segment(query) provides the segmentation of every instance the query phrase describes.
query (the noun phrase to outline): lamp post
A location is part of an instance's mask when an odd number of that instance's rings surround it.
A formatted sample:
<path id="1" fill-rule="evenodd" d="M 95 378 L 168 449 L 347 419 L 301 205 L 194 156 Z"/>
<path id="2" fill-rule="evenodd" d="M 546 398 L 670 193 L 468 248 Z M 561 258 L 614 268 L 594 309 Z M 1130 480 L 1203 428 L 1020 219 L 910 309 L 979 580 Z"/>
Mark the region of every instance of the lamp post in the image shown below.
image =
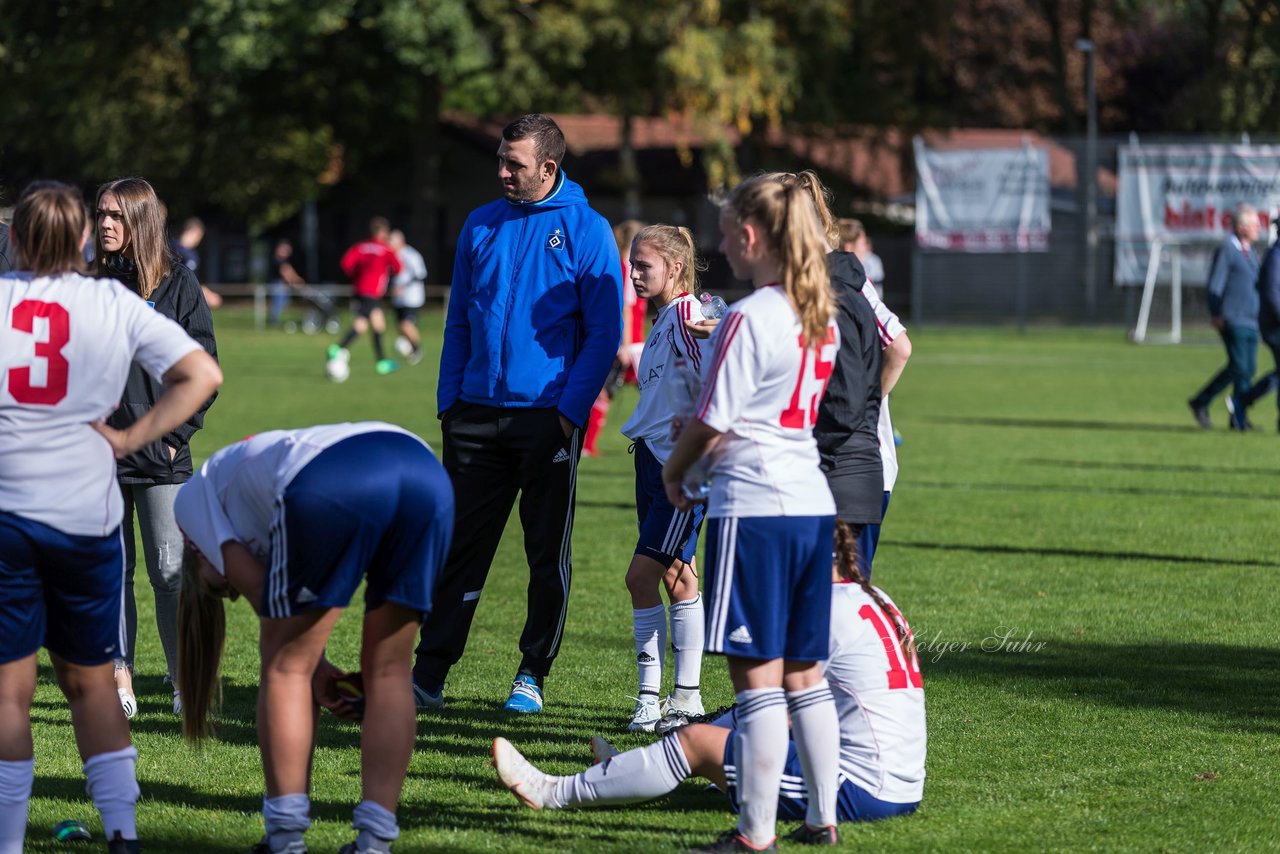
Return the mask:
<path id="1" fill-rule="evenodd" d="M 1085 261 L 1084 292 L 1086 313 L 1091 320 L 1096 318 L 1097 304 L 1097 167 L 1097 99 L 1095 79 L 1095 44 L 1090 39 L 1078 39 L 1074 47 L 1085 55 L 1085 70 L 1087 121 L 1083 184 L 1084 236 Z"/>

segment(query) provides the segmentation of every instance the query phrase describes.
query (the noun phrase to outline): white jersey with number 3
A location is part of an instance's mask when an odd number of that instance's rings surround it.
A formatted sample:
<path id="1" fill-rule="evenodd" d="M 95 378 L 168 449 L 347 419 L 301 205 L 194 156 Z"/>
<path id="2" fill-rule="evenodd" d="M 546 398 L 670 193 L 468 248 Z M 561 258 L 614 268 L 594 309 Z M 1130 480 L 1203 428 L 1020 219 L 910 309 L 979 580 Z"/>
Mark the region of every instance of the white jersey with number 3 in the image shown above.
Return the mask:
<path id="1" fill-rule="evenodd" d="M 924 692 L 917 656 L 905 654 L 893 621 L 858 584 L 840 583 L 833 585 L 829 659 L 822 665 L 837 706 L 841 739 L 840 773 L 875 797 L 894 803 L 912 803 L 921 801 L 925 776 L 926 734 Z M 893 612 L 897 610 L 891 599 L 876 589 Z"/>
<path id="2" fill-rule="evenodd" d="M 800 323 L 780 284 L 761 288 L 733 305 L 713 334 L 713 354 L 703 365 L 703 388 L 696 407 L 697 418 L 723 434 L 713 450 L 712 487 L 708 503 L 708 517 L 814 516 L 833 515 L 836 510 L 827 482 L 819 467 L 819 457 L 812 431 L 820 402 L 833 369 L 839 338 L 834 319 L 829 323 L 827 337 L 819 347 L 803 347 Z"/>
<path id="3" fill-rule="evenodd" d="M 14 272 L 0 278 L 0 509 L 73 535 L 106 536 L 122 522 L 123 502 L 116 481 L 116 465 L 110 444 L 89 425 L 117 409 L 132 360 L 158 379 L 189 352 L 202 349 L 179 325 L 156 312 L 144 300 L 114 280 L 92 279 L 73 273 L 37 278 Z"/>

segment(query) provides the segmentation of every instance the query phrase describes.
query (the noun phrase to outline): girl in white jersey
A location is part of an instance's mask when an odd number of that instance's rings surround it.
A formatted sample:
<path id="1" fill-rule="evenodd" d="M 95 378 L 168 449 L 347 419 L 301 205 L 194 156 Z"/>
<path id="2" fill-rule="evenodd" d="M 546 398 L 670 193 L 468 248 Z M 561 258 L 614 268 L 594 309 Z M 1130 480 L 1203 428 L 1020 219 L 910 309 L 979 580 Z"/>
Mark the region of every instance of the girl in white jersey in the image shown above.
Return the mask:
<path id="1" fill-rule="evenodd" d="M 703 317 L 696 293 L 696 249 L 689 229 L 655 224 L 639 231 L 630 247 L 630 282 L 636 294 L 657 308 L 657 315 L 637 366 L 640 397 L 633 415 L 621 429 L 633 442 L 639 536 L 626 578 L 633 605 L 633 630 L 639 676 L 639 692 L 629 731 L 653 731 L 665 715 L 672 719 L 704 714 L 699 689 L 705 625 L 694 560 L 705 505 L 699 504 L 677 511 L 667 499 L 660 473 L 673 448 L 672 419 L 685 414 L 674 411 L 672 386 L 682 381 L 679 371 L 699 372 L 708 345 L 691 337 L 685 322 Z M 670 603 L 671 640 L 675 655 L 674 689 L 665 702 L 659 703 L 667 630 L 667 614 L 661 601 L 660 586 L 665 587 Z"/>
<path id="2" fill-rule="evenodd" d="M 803 189 L 758 176 L 737 186 L 720 210 L 721 246 L 736 277 L 752 281 L 756 291 L 733 306 L 717 329 L 694 420 L 686 427 L 662 474 L 668 497 L 678 510 L 691 506 L 680 488 L 690 467 L 716 443 L 708 510 L 707 650 L 726 654 L 739 708 L 736 745 L 740 766 L 754 769 L 737 780 L 741 810 L 738 825 L 703 851 L 763 850 L 774 845 L 778 789 L 786 757 L 788 712 L 811 797 L 805 823 L 810 832 L 835 834 L 838 763 L 836 709 L 818 662 L 827 655 L 834 503 L 821 470 L 812 430 L 839 342 L 825 261 L 826 247 L 812 201 Z"/>
<path id="3" fill-rule="evenodd" d="M 122 653 L 123 505 L 115 477 L 116 460 L 158 439 L 190 417 L 222 382 L 217 365 L 175 322 L 164 318 L 116 281 L 90 279 L 80 274 L 89 219 L 78 191 L 65 185 L 42 181 L 27 188 L 16 207 L 11 234 L 18 258 L 17 269 L 0 280 L 0 569 L 0 854 L 21 852 L 34 766 L 29 712 L 36 684 L 38 648 L 45 647 L 72 712 L 72 722 L 91 797 L 101 815 L 109 850 L 115 854 L 138 851 L 135 806 L 139 793 L 128 726 L 116 694 L 112 661 Z M 154 406 L 123 431 L 100 422 L 115 409 L 134 360 L 167 387 Z"/>
<path id="4" fill-rule="evenodd" d="M 924 691 L 910 629 L 893 602 L 859 574 L 852 531 L 842 523 L 837 523 L 837 564 L 832 580 L 829 654 L 822 667 L 835 699 L 839 720 L 839 790 L 836 813 L 840 822 L 871 821 L 915 812 L 922 798 L 925 773 L 926 736 Z M 599 763 L 579 774 L 561 777 L 546 775 L 533 766 L 504 738 L 493 743 L 494 765 L 503 784 L 523 803 L 538 810 L 636 802 L 665 795 L 690 776 L 707 778 L 728 795 L 732 807 L 737 809 L 740 771 L 735 754 L 735 714 L 730 713 L 709 724 L 694 724 L 680 729 L 655 744 L 618 754 L 599 736 L 591 741 Z M 794 741 L 790 747 L 776 805 L 784 817 L 801 820 L 808 810 L 809 796 Z M 809 835 L 804 841 L 828 842 L 831 835 Z"/>
<path id="5" fill-rule="evenodd" d="M 303 835 L 310 823 L 309 787 L 318 703 L 343 717 L 364 717 L 361 748 L 362 801 L 353 812 L 356 840 L 341 849 L 344 854 L 386 854 L 399 833 L 395 813 L 417 730 L 410 666 L 415 636 L 431 606 L 436 575 L 447 553 L 453 526 L 453 490 L 442 466 L 422 440 L 391 424 L 367 422 L 261 433 L 215 453 L 177 495 L 174 514 L 188 541 L 179 609 L 179 680 L 184 699 L 184 732 L 195 741 L 208 735 L 207 716 L 214 699 L 225 630 L 222 596 L 243 595 L 260 617 L 261 670 L 256 719 L 267 787 L 263 805 L 266 836 L 252 851 L 305 854 Z M 342 682 L 352 680 L 325 660 L 324 649 L 333 626 L 362 582 L 366 582 L 361 657 L 363 711 L 344 700 Z"/>

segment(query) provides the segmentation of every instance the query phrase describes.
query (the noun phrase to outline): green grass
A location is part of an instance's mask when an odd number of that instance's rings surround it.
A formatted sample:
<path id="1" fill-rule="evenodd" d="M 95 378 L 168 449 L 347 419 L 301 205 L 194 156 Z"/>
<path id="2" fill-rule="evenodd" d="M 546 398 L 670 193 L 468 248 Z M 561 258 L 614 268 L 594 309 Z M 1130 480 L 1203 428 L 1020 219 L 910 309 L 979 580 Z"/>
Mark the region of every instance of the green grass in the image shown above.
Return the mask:
<path id="1" fill-rule="evenodd" d="M 922 330 L 892 410 L 903 436 L 902 472 L 884 530 L 875 579 L 902 604 L 921 641 L 929 712 L 929 774 L 923 808 L 915 817 L 845 829 L 845 847 L 902 851 L 1145 850 L 1273 850 L 1280 845 L 1280 758 L 1277 513 L 1280 508 L 1280 469 L 1270 401 L 1255 412 L 1262 431 L 1248 436 L 1196 430 L 1184 401 L 1223 360 L 1210 338 L 1182 347 L 1131 347 L 1118 330 Z M 565 774 L 586 765 L 589 735 L 603 731 L 625 748 L 644 741 L 623 732 L 634 688 L 629 603 L 622 580 L 635 535 L 630 460 L 617 430 L 634 399 L 629 389 L 614 407 L 602 457 L 582 463 L 574 550 L 575 578 L 563 651 L 548 682 L 548 711 L 528 719 L 513 718 L 498 711 L 516 666 L 526 577 L 518 525 L 511 525 L 496 559 L 466 655 L 449 678 L 447 712 L 420 716 L 418 743 L 401 806 L 402 851 L 675 851 L 709 838 L 732 821 L 721 799 L 690 782 L 668 799 L 634 808 L 554 813 L 527 812 L 495 783 L 486 750 L 493 735 L 504 734 L 546 769 Z M 183 744 L 168 706 L 145 573 L 139 571 L 139 716 L 134 723 L 143 796 L 138 817 L 150 851 L 242 851 L 259 838 L 262 782 L 253 725 L 257 628 L 247 605 L 233 606 L 220 737 L 200 753 Z M 197 457 L 263 428 L 374 418 L 401 423 L 439 447 L 434 369 L 428 361 L 385 378 L 374 376 L 367 342 L 357 343 L 350 382 L 331 386 L 320 373 L 327 338 L 254 332 L 242 315 L 218 315 L 226 385 L 195 445 Z M 72 816 L 101 831 L 84 791 L 64 702 L 44 666 L 36 701 L 37 778 L 31 810 L 29 851 L 53 851 L 47 828 Z M 358 729 L 326 716 L 316 754 L 312 851 L 332 851 L 350 838 L 349 817 L 359 791 Z M 357 616 L 345 616 L 330 648 L 339 665 L 356 662 Z M 707 660 L 704 696 L 712 706 L 731 699 L 722 661 Z M 429 354 L 439 350 L 440 316 L 427 316 Z M 995 650 L 1004 634 L 1020 648 Z"/>

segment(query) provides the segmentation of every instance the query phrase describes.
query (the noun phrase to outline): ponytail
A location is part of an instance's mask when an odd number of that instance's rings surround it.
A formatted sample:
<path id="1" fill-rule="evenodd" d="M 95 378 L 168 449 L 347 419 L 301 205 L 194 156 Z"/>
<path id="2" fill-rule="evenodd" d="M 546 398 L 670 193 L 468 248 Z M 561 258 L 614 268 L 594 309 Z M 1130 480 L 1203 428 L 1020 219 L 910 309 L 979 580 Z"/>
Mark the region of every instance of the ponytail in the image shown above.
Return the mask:
<path id="1" fill-rule="evenodd" d="M 199 743 L 208 737 L 211 731 L 208 716 L 215 703 L 221 701 L 220 667 L 225 641 L 225 613 L 222 598 L 214 593 L 200 578 L 200 556 L 188 544 L 184 549 L 178 608 L 178 657 L 177 686 L 183 701 L 183 734 L 190 742 Z"/>
<path id="2" fill-rule="evenodd" d="M 837 249 L 840 243 L 840 231 L 838 222 L 832 213 L 830 203 L 830 194 L 813 170 L 805 170 L 799 173 L 780 173 L 792 179 L 809 194 L 814 203 L 821 228 L 831 249 Z"/>
<path id="3" fill-rule="evenodd" d="M 865 565 L 865 559 L 858 547 L 857 538 L 849 524 L 837 519 L 835 525 L 835 549 L 837 570 L 841 578 L 859 585 L 862 589 L 876 604 L 882 613 L 892 621 L 904 653 L 910 661 L 916 654 L 913 637 L 897 609 L 890 606 L 879 591 L 870 584 L 862 570 Z"/>
<path id="4" fill-rule="evenodd" d="M 767 246 L 776 255 L 782 276 L 783 287 L 798 316 L 802 329 L 802 340 L 805 347 L 818 347 L 825 341 L 835 308 L 826 261 L 828 249 L 811 193 L 796 180 L 784 181 L 775 173 L 758 175 L 741 183 L 732 191 L 725 203 L 741 223 L 751 219 L 759 226 Z"/>

